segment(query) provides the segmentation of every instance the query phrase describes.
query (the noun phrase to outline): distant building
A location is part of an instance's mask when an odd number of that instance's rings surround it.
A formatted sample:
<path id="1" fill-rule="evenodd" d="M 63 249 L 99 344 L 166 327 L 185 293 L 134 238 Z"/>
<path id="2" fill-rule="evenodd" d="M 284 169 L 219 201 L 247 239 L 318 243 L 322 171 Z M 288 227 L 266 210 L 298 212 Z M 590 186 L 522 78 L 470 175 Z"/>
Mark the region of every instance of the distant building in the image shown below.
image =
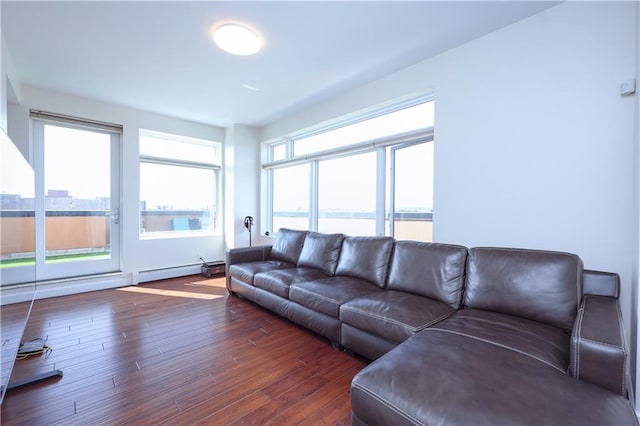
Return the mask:
<path id="1" fill-rule="evenodd" d="M 45 210 L 66 211 L 106 211 L 110 210 L 110 197 L 97 197 L 94 199 L 83 199 L 75 198 L 70 194 L 68 190 L 48 190 L 45 200 Z M 23 198 L 18 194 L 0 194 L 0 210 L 7 211 L 21 211 L 28 210 L 33 211 L 35 208 L 35 202 L 34 198 Z"/>

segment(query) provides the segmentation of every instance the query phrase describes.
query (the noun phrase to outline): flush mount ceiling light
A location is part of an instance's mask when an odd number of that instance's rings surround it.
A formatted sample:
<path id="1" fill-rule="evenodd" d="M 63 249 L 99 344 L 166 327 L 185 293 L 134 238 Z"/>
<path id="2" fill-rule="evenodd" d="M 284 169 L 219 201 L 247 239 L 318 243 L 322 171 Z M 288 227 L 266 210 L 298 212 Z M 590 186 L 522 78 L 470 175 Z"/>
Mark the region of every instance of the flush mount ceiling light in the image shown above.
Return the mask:
<path id="1" fill-rule="evenodd" d="M 213 31 L 212 37 L 214 42 L 222 49 L 227 52 L 235 55 L 246 56 L 255 54 L 262 48 L 262 41 L 256 32 L 243 25 L 235 23 L 227 23 L 219 26 Z"/>

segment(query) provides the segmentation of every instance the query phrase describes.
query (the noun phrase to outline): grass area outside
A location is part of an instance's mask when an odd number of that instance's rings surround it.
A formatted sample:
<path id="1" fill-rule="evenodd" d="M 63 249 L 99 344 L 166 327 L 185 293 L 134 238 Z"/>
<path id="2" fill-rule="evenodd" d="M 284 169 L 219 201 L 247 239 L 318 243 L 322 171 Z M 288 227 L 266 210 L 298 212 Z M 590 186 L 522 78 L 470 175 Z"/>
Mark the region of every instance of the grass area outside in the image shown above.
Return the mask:
<path id="1" fill-rule="evenodd" d="M 110 258 L 110 252 L 97 252 L 95 253 L 87 253 L 73 254 L 50 256 L 46 258 L 46 263 L 53 263 L 86 260 L 101 260 Z M 0 268 L 4 268 L 13 267 L 35 265 L 35 259 L 33 258 L 9 259 L 0 261 Z"/>

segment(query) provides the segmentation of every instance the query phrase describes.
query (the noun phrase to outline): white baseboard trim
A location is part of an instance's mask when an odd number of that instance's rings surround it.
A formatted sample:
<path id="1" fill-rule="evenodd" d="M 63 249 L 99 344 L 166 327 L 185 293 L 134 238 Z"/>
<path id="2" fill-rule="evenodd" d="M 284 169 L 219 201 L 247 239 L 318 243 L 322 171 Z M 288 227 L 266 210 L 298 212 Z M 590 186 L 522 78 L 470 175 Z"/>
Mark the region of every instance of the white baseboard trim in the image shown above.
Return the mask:
<path id="1" fill-rule="evenodd" d="M 138 272 L 136 283 L 152 281 L 198 274 L 201 272 L 201 267 L 200 263 L 195 265 L 190 265 L 175 267 L 144 271 Z"/>
<path id="2" fill-rule="evenodd" d="M 6 305 L 15 303 L 28 302 L 32 301 L 34 296 L 35 288 L 35 283 L 29 284 L 24 284 L 8 286 L 4 287 L 0 287 L 0 305 Z"/>
<path id="3" fill-rule="evenodd" d="M 117 273 L 101 275 L 37 282 L 35 284 L 35 300 L 81 293 L 120 287 L 131 285 L 136 285 L 141 282 L 145 282 L 198 274 L 201 272 L 201 264 L 183 266 L 129 273 Z M 34 283 L 0 287 L 0 305 L 31 301 L 34 296 Z"/>
<path id="4" fill-rule="evenodd" d="M 35 296 L 34 293 L 34 284 L 0 287 L 0 305 L 31 301 L 33 297 L 35 300 L 101 290 L 126 286 L 132 284 L 131 274 L 117 273 L 97 276 L 72 278 L 63 280 L 56 280 L 39 282 L 35 283 Z"/>

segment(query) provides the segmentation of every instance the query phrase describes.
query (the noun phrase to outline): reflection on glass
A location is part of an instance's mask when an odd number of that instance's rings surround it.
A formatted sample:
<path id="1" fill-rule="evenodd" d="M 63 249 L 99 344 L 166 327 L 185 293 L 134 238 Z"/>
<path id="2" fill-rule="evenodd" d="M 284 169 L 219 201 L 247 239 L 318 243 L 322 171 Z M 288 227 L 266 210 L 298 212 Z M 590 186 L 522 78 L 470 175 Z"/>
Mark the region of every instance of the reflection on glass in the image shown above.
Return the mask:
<path id="1" fill-rule="evenodd" d="M 28 162 L 4 132 L 0 129 L 0 304 L 0 336 L 2 337 L 0 369 L 0 403 L 4 397 L 29 315 L 36 289 L 34 200 L 35 186 L 34 172 Z M 19 300 L 13 300 L 16 296 L 6 296 L 5 292 L 12 288 L 11 284 L 20 284 L 19 291 L 20 295 Z"/>
<path id="2" fill-rule="evenodd" d="M 35 182 L 32 168 L 8 137 L 2 131 L 1 173 L 0 214 L 0 265 L 3 269 L 33 265 L 35 261 Z"/>

